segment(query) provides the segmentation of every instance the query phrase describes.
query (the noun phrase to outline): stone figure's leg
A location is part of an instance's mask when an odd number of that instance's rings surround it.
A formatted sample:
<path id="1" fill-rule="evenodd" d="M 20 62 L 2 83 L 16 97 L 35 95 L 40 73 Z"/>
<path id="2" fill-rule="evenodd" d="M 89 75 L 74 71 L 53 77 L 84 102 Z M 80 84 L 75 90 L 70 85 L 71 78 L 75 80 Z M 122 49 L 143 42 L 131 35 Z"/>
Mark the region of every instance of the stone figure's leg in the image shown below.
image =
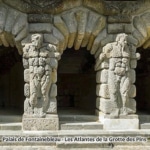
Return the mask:
<path id="1" fill-rule="evenodd" d="M 44 100 L 43 105 L 43 112 L 46 113 L 48 105 L 49 99 L 49 95 L 48 95 L 51 83 L 50 76 L 50 72 L 49 75 L 44 75 L 41 82 L 41 90 L 43 98 L 43 102 Z"/>
<path id="2" fill-rule="evenodd" d="M 123 76 L 125 77 L 122 77 L 120 85 L 120 90 L 122 101 L 122 113 L 123 115 L 127 115 L 128 113 L 126 105 L 127 104 L 129 100 L 129 96 L 130 84 L 130 80 L 128 76 Z"/>
<path id="3" fill-rule="evenodd" d="M 110 96 L 110 100 L 113 101 L 113 107 L 112 105 L 113 109 L 111 115 L 115 117 L 118 117 L 119 113 L 118 102 L 118 90 L 119 86 L 118 82 L 116 78 L 116 76 L 113 71 L 109 71 L 108 84 Z"/>
<path id="4" fill-rule="evenodd" d="M 31 78 L 30 83 L 30 104 L 33 109 L 36 105 L 37 103 L 37 88 L 35 84 L 36 80 L 33 78 Z M 33 75 L 32 74 L 32 76 L 33 76 Z"/>

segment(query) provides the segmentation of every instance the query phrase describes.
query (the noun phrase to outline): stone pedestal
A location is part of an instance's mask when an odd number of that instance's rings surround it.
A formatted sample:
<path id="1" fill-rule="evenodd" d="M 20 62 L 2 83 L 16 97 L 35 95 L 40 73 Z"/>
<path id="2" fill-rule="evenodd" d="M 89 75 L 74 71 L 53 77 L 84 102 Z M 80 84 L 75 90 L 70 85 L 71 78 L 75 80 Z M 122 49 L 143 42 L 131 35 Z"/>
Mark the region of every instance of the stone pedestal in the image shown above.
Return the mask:
<path id="1" fill-rule="evenodd" d="M 46 115 L 46 117 L 44 118 L 39 118 L 31 117 L 23 116 L 23 121 L 22 119 L 23 126 L 23 130 L 34 130 L 38 131 L 49 130 L 58 130 L 59 128 L 59 124 L 58 115 Z"/>
<path id="2" fill-rule="evenodd" d="M 111 116 L 98 111 L 96 111 L 96 113 L 99 117 L 99 121 L 103 124 L 103 129 L 106 130 L 135 130 L 139 129 L 139 120 L 138 115 L 132 114 L 134 115 L 121 116 L 121 115 L 117 118 L 115 118 Z"/>

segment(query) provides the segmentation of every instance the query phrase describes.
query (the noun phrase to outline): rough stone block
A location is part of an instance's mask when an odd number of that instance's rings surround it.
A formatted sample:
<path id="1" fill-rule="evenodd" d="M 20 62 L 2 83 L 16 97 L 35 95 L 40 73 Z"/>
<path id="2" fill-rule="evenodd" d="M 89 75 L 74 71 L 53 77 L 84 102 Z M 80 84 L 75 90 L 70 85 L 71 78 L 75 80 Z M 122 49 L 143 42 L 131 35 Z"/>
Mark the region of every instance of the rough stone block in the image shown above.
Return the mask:
<path id="1" fill-rule="evenodd" d="M 124 28 L 123 24 L 119 23 L 114 23 L 112 24 L 108 24 L 108 33 L 111 34 L 123 33 L 124 32 Z"/>
<path id="2" fill-rule="evenodd" d="M 29 30 L 32 34 L 33 32 L 35 33 L 38 32 L 36 33 L 41 33 L 39 32 L 44 33 L 50 33 L 52 30 L 52 24 L 48 23 L 31 23 L 29 26 Z"/>
<path id="3" fill-rule="evenodd" d="M 22 30 L 27 23 L 27 15 L 26 14 L 22 14 L 21 16 L 16 19 L 18 20 L 15 20 L 15 23 L 12 29 L 12 34 L 15 36 Z"/>
<path id="4" fill-rule="evenodd" d="M 46 118 L 29 118 L 23 117 L 22 124 L 23 122 L 23 130 L 33 130 L 37 131 L 44 130 L 58 130 L 59 126 L 58 116 L 56 115 L 46 115 Z"/>
<path id="5" fill-rule="evenodd" d="M 90 52 L 91 54 L 95 54 L 98 49 L 99 49 L 101 40 L 104 40 L 102 39 L 106 38 L 107 33 L 106 29 L 103 29 L 98 35 L 95 39 L 91 50 Z"/>
<path id="6" fill-rule="evenodd" d="M 5 26 L 5 21 L 7 17 L 6 18 L 7 13 L 7 9 L 6 8 L 1 6 L 0 9 L 0 19 L 1 17 L 0 26 L 0 32 L 2 32 Z"/>
<path id="7" fill-rule="evenodd" d="M 99 84 L 98 86 L 97 84 L 96 92 L 97 96 L 101 96 L 103 98 L 109 99 L 110 98 L 108 85 L 106 84 Z"/>
<path id="8" fill-rule="evenodd" d="M 56 83 L 57 81 L 57 70 L 55 69 L 54 68 L 51 74 L 51 79 L 52 83 Z"/>
<path id="9" fill-rule="evenodd" d="M 70 13 L 66 13 L 62 15 L 62 17 L 66 24 L 68 29 L 69 29 L 69 30 L 70 36 L 69 34 L 68 48 L 71 48 L 73 45 L 75 40 L 75 36 L 77 31 L 77 21 L 76 21 L 74 12 L 68 12 Z"/>
<path id="10" fill-rule="evenodd" d="M 64 52 L 63 51 L 66 47 L 65 48 L 66 44 L 64 41 L 65 41 L 65 37 L 64 36 L 57 28 L 53 27 L 52 31 L 53 29 L 53 34 L 59 41 L 59 48 L 60 52 Z"/>
<path id="11" fill-rule="evenodd" d="M 135 18 L 134 16 L 133 24 L 134 26 L 143 36 L 145 39 L 148 35 L 147 34 L 146 24 L 145 23 L 140 16 L 136 16 Z"/>
<path id="12" fill-rule="evenodd" d="M 136 75 L 135 70 L 131 69 L 130 72 L 130 79 L 131 83 L 135 83 L 136 79 Z"/>
<path id="13" fill-rule="evenodd" d="M 131 69 L 135 69 L 137 66 L 137 60 L 131 60 L 130 63 Z"/>
<path id="14" fill-rule="evenodd" d="M 130 23 L 131 21 L 131 17 L 129 15 L 117 14 L 119 15 L 112 16 L 108 16 L 108 22 L 111 23 Z"/>
<path id="15" fill-rule="evenodd" d="M 105 119 L 104 122 L 104 127 L 103 125 L 104 130 L 135 130 L 139 129 L 139 119 L 135 118 L 136 119 L 122 119 L 118 118 L 120 119 Z"/>
<path id="16" fill-rule="evenodd" d="M 129 97 L 132 98 L 134 98 L 136 95 L 136 86 L 135 85 L 131 85 L 129 93 Z"/>
<path id="17" fill-rule="evenodd" d="M 90 11 L 89 14 L 87 21 L 86 29 L 84 38 L 82 42 L 82 47 L 86 47 L 89 41 L 90 36 L 94 28 L 95 24 L 99 17 L 99 15 L 95 13 Z"/>
<path id="18" fill-rule="evenodd" d="M 59 29 L 64 36 L 65 38 L 65 43 L 66 41 L 65 46 L 66 44 L 65 48 L 67 46 L 69 37 L 69 33 L 68 29 L 66 25 L 62 19 L 61 16 L 54 16 L 54 22 L 55 26 Z"/>
<path id="19" fill-rule="evenodd" d="M 103 61 L 105 62 L 100 63 L 99 67 L 96 63 L 95 67 L 95 71 L 101 70 L 104 69 L 108 69 L 109 67 L 109 62 L 107 61 Z M 98 63 L 98 62 L 97 61 L 97 63 Z"/>
<path id="20" fill-rule="evenodd" d="M 102 112 L 108 114 L 106 113 L 111 113 L 113 109 L 116 109 L 116 104 L 115 106 L 114 102 L 108 99 L 101 98 L 100 101 L 100 109 Z M 129 101 L 126 106 L 129 108 L 131 114 L 135 113 L 136 111 L 136 101 L 133 99 L 129 99 Z"/>
<path id="21" fill-rule="evenodd" d="M 96 82 L 99 83 L 105 83 L 105 85 L 108 81 L 108 70 L 106 69 L 101 70 L 103 71 L 98 71 L 96 75 Z"/>
<path id="22" fill-rule="evenodd" d="M 75 50 L 79 50 L 80 47 L 84 37 L 86 27 L 87 21 L 87 15 L 88 15 L 86 11 L 79 10 L 81 11 L 77 11 L 76 14 L 76 19 L 78 23 L 78 34 L 75 41 Z"/>
<path id="23" fill-rule="evenodd" d="M 29 69 L 25 69 L 24 72 L 24 81 L 28 83 L 29 83 L 30 79 L 30 70 Z"/>
<path id="24" fill-rule="evenodd" d="M 116 108 L 115 104 L 114 103 L 114 102 L 109 99 L 100 98 L 99 100 L 100 102 L 100 107 L 99 108 L 102 112 L 108 114 L 106 113 L 111 113 L 114 108 Z"/>
<path id="25" fill-rule="evenodd" d="M 137 44 L 138 46 L 138 40 L 134 37 L 130 35 L 129 35 L 127 39 L 128 42 L 136 46 Z"/>
<path id="26" fill-rule="evenodd" d="M 57 69 L 58 65 L 58 60 L 54 58 L 50 58 L 50 65 L 52 68 Z"/>
<path id="27" fill-rule="evenodd" d="M 57 102 L 56 98 L 50 98 L 49 102 L 48 107 L 47 113 L 50 114 L 56 114 L 57 112 Z"/>
<path id="28" fill-rule="evenodd" d="M 56 84 L 52 84 L 51 87 L 50 93 L 50 97 L 56 97 L 57 95 L 57 85 Z"/>
<path id="29" fill-rule="evenodd" d="M 30 97 L 30 88 L 29 84 L 26 83 L 24 86 L 24 96 L 26 97 Z"/>
<path id="30" fill-rule="evenodd" d="M 54 35 L 50 34 L 44 34 L 44 42 L 54 44 L 55 45 L 59 45 L 59 41 Z"/>
<path id="31" fill-rule="evenodd" d="M 124 24 L 124 32 L 128 34 L 131 34 L 133 29 L 132 26 L 132 24 Z"/>

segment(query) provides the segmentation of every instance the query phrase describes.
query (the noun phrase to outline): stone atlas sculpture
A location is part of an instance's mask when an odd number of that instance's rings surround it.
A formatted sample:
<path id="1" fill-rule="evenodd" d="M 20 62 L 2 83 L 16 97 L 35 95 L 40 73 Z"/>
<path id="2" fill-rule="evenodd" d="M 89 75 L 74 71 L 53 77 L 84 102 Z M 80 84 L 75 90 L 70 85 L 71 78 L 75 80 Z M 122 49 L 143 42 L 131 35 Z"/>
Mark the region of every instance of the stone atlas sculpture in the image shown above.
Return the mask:
<path id="1" fill-rule="evenodd" d="M 134 111 L 128 107 L 130 102 L 130 98 L 129 98 L 131 86 L 132 85 L 131 78 L 131 60 L 134 59 L 139 59 L 140 57 L 141 56 L 137 53 L 135 54 L 132 50 L 132 46 L 128 44 L 127 39 L 128 35 L 124 33 L 122 33 L 117 35 L 116 40 L 115 42 L 107 44 L 104 46 L 102 52 L 99 57 L 99 61 L 96 66 L 96 67 L 100 66 L 102 62 L 108 62 L 108 90 L 110 97 L 111 104 L 112 104 L 110 108 L 107 108 L 111 110 L 110 113 L 111 116 L 117 117 L 120 115 L 126 115 L 134 113 Z"/>

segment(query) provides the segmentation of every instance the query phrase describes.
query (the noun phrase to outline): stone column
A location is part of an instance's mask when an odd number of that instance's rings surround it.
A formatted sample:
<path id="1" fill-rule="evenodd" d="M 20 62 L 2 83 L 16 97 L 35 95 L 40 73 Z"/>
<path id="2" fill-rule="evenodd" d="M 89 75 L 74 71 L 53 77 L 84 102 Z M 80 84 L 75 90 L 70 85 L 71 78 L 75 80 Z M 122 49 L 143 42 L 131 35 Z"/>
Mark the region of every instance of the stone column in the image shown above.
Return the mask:
<path id="1" fill-rule="evenodd" d="M 57 87 L 55 83 L 56 83 L 57 79 L 57 74 L 56 70 L 58 65 L 58 60 L 59 54 L 55 46 L 50 44 L 44 44 L 43 41 L 43 35 L 41 34 L 33 34 L 31 37 L 31 43 L 26 43 L 23 49 L 23 55 L 24 75 L 24 79 L 25 83 L 24 88 L 24 94 L 26 98 L 24 104 L 23 126 L 23 130 L 58 130 L 59 122 L 58 124 L 57 105 L 56 97 L 57 95 Z"/>
<path id="2" fill-rule="evenodd" d="M 98 71 L 96 76 L 97 86 L 97 92 L 96 90 L 97 96 L 98 96 L 96 101 L 97 113 L 100 117 L 100 121 L 104 123 L 104 129 L 138 129 L 139 123 L 138 117 L 139 116 L 135 115 L 136 111 L 136 101 L 133 99 L 136 95 L 136 88 L 134 84 L 135 82 L 135 70 L 134 70 L 136 67 L 137 61 L 140 57 L 141 56 L 137 53 L 136 52 L 136 48 L 132 45 L 127 43 L 128 39 L 127 41 L 128 36 L 126 34 L 122 33 L 117 35 L 116 40 L 115 42 L 109 43 L 104 46 L 100 55 L 96 63 L 95 69 Z"/>

